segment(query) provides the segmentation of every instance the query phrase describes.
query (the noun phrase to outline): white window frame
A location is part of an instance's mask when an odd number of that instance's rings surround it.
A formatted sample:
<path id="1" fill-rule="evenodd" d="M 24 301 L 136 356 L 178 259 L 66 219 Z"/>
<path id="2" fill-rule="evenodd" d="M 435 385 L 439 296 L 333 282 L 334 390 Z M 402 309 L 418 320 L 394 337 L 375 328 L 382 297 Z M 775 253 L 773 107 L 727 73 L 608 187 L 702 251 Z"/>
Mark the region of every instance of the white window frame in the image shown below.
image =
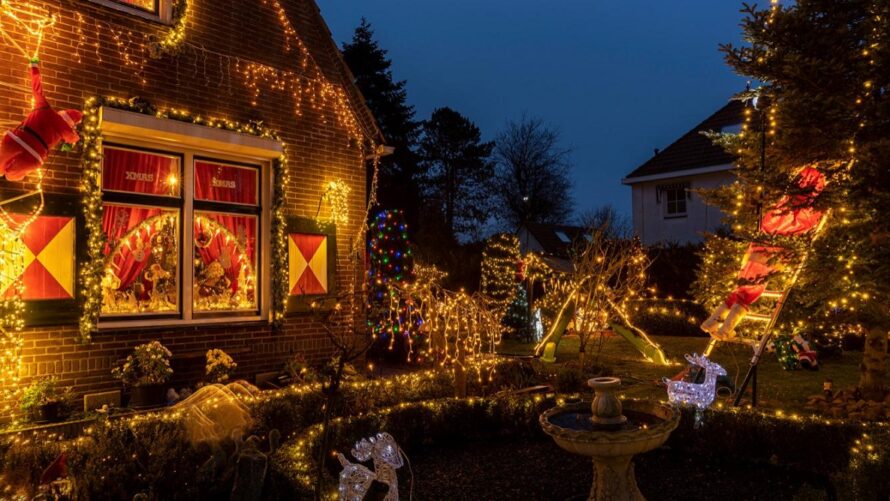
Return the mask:
<path id="1" fill-rule="evenodd" d="M 109 0 L 87 0 L 93 3 L 140 17 L 148 20 L 161 22 L 167 24 L 172 23 L 172 0 L 156 0 L 158 8 L 157 13 L 145 10 L 137 6 L 129 5 L 123 1 Z"/>
<path id="2" fill-rule="evenodd" d="M 672 189 L 668 189 L 663 192 L 664 200 L 664 212 L 665 218 L 680 218 L 688 216 L 688 201 L 687 189 L 683 188 L 674 188 Z M 678 204 L 682 201 L 684 209 L 683 211 L 671 212 L 671 203 Z M 670 200 L 672 194 L 679 194 L 679 198 L 676 200 Z"/>
<path id="3" fill-rule="evenodd" d="M 272 186 L 271 159 L 281 154 L 281 147 L 277 142 L 228 131 L 111 109 L 103 109 L 103 143 L 116 146 L 127 146 L 182 155 L 182 182 L 179 190 L 182 195 L 180 280 L 181 284 L 180 318 L 161 318 L 148 314 L 142 319 L 138 313 L 126 319 L 120 319 L 114 316 L 100 316 L 98 327 L 102 330 L 162 326 L 208 325 L 237 322 L 269 321 L 272 301 L 271 272 L 271 216 Z M 194 272 L 194 234 L 194 162 L 196 157 L 259 166 L 260 223 L 257 229 L 259 257 L 256 268 L 258 287 L 258 312 L 239 315 L 237 311 L 194 312 L 193 294 Z M 111 115 L 115 123 L 105 123 L 105 119 Z M 192 132 L 195 136 L 184 136 L 181 132 Z M 155 129 L 146 129 L 146 125 L 153 125 Z"/>

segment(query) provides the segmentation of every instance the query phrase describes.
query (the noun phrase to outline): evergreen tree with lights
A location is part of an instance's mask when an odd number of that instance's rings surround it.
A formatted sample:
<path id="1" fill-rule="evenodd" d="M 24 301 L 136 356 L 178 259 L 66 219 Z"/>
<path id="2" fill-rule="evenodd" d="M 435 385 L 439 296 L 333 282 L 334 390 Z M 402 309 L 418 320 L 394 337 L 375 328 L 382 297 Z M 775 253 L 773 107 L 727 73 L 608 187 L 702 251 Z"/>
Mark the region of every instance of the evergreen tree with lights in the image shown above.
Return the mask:
<path id="1" fill-rule="evenodd" d="M 493 301 L 495 307 L 505 312 L 507 307 L 513 300 L 516 290 L 520 259 L 519 239 L 513 234 L 500 233 L 493 236 L 487 241 L 483 253 L 481 268 L 481 292 Z"/>
<path id="2" fill-rule="evenodd" d="M 409 305 L 399 300 L 399 287 L 413 282 L 415 278 L 413 254 L 408 236 L 408 227 L 402 210 L 385 210 L 377 213 L 369 227 L 369 300 L 370 306 L 369 323 L 374 343 L 369 353 L 372 358 L 385 358 L 392 361 L 414 359 L 419 350 L 418 339 L 420 326 L 414 324 L 409 315 Z"/>
<path id="3" fill-rule="evenodd" d="M 515 292 L 513 300 L 510 302 L 503 320 L 503 324 L 507 327 L 512 335 L 519 339 L 528 339 L 530 336 L 531 322 L 528 295 L 525 285 L 521 283 L 515 286 Z"/>
<path id="4" fill-rule="evenodd" d="M 743 130 L 738 134 L 716 134 L 713 139 L 738 157 L 735 182 L 704 194 L 707 201 L 724 209 L 731 235 L 709 235 L 692 293 L 710 308 L 717 305 L 736 284 L 735 276 L 747 243 L 765 240 L 758 228 L 761 210 L 801 191 L 794 178 L 804 165 L 816 166 L 827 180 L 824 191 L 814 200 L 814 208 L 823 211 L 826 224 L 816 239 L 775 237 L 767 242 L 788 249 L 798 258 L 808 258 L 778 322 L 777 333 L 797 328 L 830 330 L 839 323 L 859 324 L 869 335 L 870 343 L 880 345 L 866 352 L 859 386 L 865 398 L 883 398 L 887 333 L 890 326 L 890 220 L 885 213 L 890 204 L 890 70 L 890 3 L 877 0 L 810 0 L 762 8 L 745 6 L 744 46 L 723 45 L 728 64 L 737 72 L 764 83 L 762 87 L 739 96 L 747 101 Z"/>

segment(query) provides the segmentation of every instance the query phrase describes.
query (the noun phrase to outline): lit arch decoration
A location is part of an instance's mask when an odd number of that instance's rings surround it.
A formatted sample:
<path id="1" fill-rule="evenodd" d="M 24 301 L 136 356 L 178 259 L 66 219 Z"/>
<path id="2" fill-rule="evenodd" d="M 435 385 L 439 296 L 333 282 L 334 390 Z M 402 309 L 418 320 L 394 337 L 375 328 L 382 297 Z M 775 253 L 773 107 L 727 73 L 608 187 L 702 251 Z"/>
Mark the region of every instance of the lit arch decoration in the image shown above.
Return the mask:
<path id="1" fill-rule="evenodd" d="M 235 256 L 240 266 L 246 266 L 248 271 L 247 277 L 247 282 L 255 287 L 257 283 L 256 277 L 257 275 L 254 260 L 250 258 L 249 252 L 241 240 L 222 224 L 204 215 L 195 215 L 195 224 L 206 225 L 214 231 L 207 244 L 208 245 L 219 236 L 223 236 L 226 240 L 225 245 L 232 244 L 235 250 Z M 252 307 L 256 305 L 256 299 L 254 299 Z M 200 246 L 196 240 L 195 244 Z M 245 308 L 236 308 L 240 310 Z"/>
<path id="2" fill-rule="evenodd" d="M 129 230 L 119 238 L 112 249 L 104 259 L 103 267 L 104 271 L 101 283 L 103 299 L 103 304 L 107 304 L 107 295 L 119 293 L 119 278 L 116 273 L 114 264 L 117 258 L 122 255 L 123 250 L 132 248 L 131 240 L 135 237 L 141 237 L 144 232 L 147 239 L 151 245 L 151 239 L 157 231 L 154 229 L 159 222 L 161 225 L 176 224 L 176 214 L 160 214 L 147 218 Z M 122 313 L 119 310 L 105 313 Z M 172 309 L 168 310 L 156 310 L 160 312 L 172 311 Z"/>

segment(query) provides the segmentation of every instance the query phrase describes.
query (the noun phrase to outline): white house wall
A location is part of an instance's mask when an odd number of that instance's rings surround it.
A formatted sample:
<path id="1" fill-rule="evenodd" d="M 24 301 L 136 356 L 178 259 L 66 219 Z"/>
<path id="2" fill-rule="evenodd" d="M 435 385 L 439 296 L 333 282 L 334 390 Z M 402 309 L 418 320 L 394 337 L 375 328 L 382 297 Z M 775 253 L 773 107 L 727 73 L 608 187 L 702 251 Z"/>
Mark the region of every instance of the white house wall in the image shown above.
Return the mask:
<path id="1" fill-rule="evenodd" d="M 689 182 L 691 190 L 703 188 L 713 188 L 733 181 L 732 171 L 724 171 L 705 173 L 687 177 L 679 177 L 642 182 L 632 184 L 632 206 L 634 230 L 645 245 L 671 242 L 684 243 L 700 243 L 703 239 L 702 232 L 712 231 L 721 226 L 722 214 L 718 208 L 706 205 L 698 194 L 694 193 L 687 200 L 687 215 L 683 217 L 665 218 L 664 197 L 658 203 L 656 195 L 656 186 L 681 182 Z"/>

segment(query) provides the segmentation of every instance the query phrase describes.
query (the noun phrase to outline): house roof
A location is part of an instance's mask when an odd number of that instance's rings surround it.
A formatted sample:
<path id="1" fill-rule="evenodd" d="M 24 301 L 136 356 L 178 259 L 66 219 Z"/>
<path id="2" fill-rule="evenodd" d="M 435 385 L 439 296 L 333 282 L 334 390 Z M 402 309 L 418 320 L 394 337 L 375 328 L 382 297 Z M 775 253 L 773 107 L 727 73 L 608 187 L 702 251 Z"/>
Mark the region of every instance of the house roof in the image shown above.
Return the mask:
<path id="1" fill-rule="evenodd" d="M 703 135 L 702 131 L 713 131 L 718 132 L 725 127 L 741 124 L 744 119 L 744 102 L 737 100 L 732 100 L 688 132 L 627 175 L 623 182 L 628 185 L 636 178 L 670 174 L 689 170 L 731 164 L 735 158 Z"/>
<path id="2" fill-rule="evenodd" d="M 367 134 L 375 136 L 371 139 L 380 144 L 385 144 L 387 139 L 383 135 L 375 118 L 368 107 L 365 99 L 357 85 L 355 78 L 345 61 L 321 12 L 316 0 L 307 0 L 313 8 L 303 14 L 311 14 L 311 20 L 316 28 L 321 28 L 321 34 L 327 46 L 329 53 L 328 61 L 333 62 L 327 69 L 335 74 L 338 80 L 343 83 L 350 103 L 357 114 L 357 119 Z"/>
<path id="3" fill-rule="evenodd" d="M 576 242 L 585 237 L 587 232 L 584 228 L 575 226 L 545 224 L 537 223 L 528 223 L 524 227 L 535 240 L 541 245 L 544 255 L 561 258 L 569 258 L 571 249 Z"/>

